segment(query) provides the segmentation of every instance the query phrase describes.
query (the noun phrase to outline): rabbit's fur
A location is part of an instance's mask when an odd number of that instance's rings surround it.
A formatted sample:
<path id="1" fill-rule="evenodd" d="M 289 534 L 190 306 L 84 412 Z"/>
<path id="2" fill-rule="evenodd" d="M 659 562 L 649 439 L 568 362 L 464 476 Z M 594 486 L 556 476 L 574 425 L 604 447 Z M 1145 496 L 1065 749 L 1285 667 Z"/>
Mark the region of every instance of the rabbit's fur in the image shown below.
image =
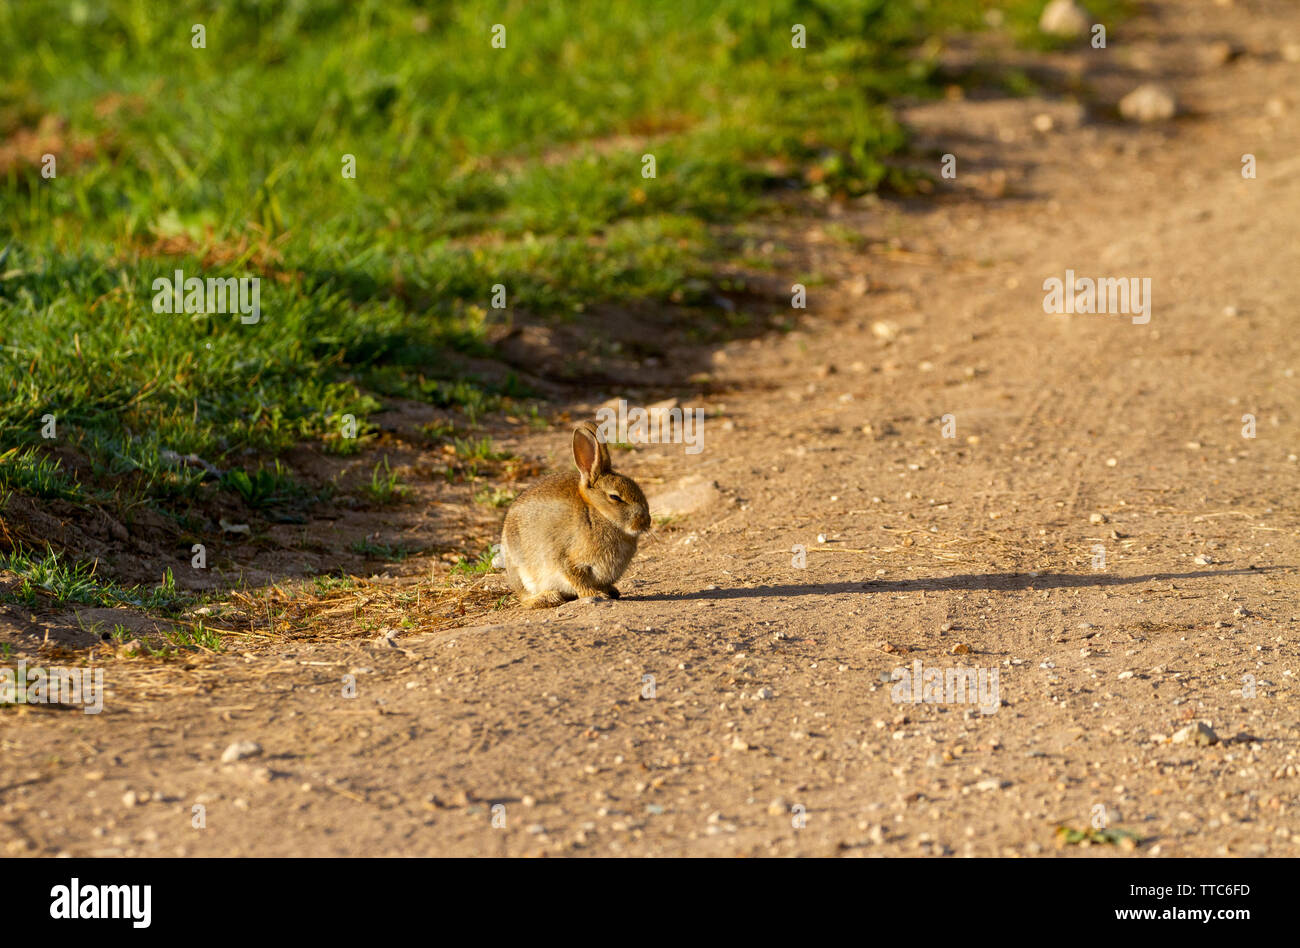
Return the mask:
<path id="1" fill-rule="evenodd" d="M 524 606 L 531 608 L 553 607 L 575 598 L 597 596 L 620 597 L 615 584 L 636 552 L 639 536 L 649 531 L 652 523 L 644 494 L 633 480 L 612 471 L 607 447 L 600 441 L 595 423 L 585 421 L 573 431 L 573 454 L 577 471 L 547 476 L 520 494 L 507 511 L 503 528 L 501 551 L 508 582 Z"/>

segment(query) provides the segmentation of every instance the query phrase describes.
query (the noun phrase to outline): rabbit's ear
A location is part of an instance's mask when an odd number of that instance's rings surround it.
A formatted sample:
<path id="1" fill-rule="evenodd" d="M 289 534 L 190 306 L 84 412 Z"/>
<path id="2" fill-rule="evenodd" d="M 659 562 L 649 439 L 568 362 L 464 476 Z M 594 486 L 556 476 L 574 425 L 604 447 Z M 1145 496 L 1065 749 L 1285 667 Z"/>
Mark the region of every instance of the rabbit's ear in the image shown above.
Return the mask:
<path id="1" fill-rule="evenodd" d="M 575 463 L 582 476 L 584 484 L 589 484 L 610 470 L 610 461 L 607 448 L 598 438 L 596 426 L 590 422 L 585 422 L 574 430 L 573 441 L 573 450 Z"/>

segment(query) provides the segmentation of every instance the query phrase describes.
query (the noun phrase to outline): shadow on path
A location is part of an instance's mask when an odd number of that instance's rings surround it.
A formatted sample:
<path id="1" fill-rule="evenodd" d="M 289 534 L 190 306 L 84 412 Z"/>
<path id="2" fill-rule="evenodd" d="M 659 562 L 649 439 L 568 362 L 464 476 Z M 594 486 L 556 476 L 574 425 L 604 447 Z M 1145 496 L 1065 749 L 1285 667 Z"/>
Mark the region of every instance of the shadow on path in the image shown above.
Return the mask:
<path id="1" fill-rule="evenodd" d="M 1132 576 L 1119 576 L 1100 573 L 1041 573 L 1036 576 L 1025 573 L 1000 573 L 970 574 L 909 580 L 847 581 L 818 584 L 791 584 L 711 589 L 694 592 L 647 595 L 624 595 L 625 600 L 646 602 L 659 601 L 718 600 L 814 595 L 956 589 L 961 590 L 1014 590 L 1120 586 L 1161 581 L 1261 574 L 1272 571 L 1294 569 L 1289 566 L 1271 566 L 1245 569 L 1172 573 L 1151 573 Z"/>

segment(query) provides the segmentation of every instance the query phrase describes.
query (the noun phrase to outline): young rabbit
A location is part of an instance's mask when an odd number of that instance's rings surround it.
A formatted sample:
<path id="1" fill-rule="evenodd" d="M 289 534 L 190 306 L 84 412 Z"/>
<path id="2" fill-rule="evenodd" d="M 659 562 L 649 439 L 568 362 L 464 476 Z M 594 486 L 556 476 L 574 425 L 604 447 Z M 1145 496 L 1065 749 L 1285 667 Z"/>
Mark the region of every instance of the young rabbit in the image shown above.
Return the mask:
<path id="1" fill-rule="evenodd" d="M 636 551 L 639 536 L 650 530 L 651 520 L 645 495 L 632 479 L 612 472 L 608 450 L 599 440 L 596 425 L 585 421 L 573 431 L 573 456 L 578 471 L 547 476 L 520 494 L 505 514 L 501 551 L 508 582 L 526 608 L 554 607 L 575 598 L 605 595 L 616 599 L 621 594 L 613 584 L 620 578 Z"/>

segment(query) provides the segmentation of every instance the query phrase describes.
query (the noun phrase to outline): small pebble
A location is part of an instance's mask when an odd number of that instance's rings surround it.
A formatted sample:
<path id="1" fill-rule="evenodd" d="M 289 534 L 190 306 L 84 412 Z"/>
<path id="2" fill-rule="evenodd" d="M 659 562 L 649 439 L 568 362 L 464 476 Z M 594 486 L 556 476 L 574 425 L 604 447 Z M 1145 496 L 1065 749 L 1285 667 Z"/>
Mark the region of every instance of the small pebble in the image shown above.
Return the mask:
<path id="1" fill-rule="evenodd" d="M 1173 95 L 1165 87 L 1149 83 L 1138 87 L 1123 98 L 1119 104 L 1120 114 L 1126 119 L 1143 123 L 1162 121 L 1172 118 L 1177 113 L 1177 104 Z"/>
<path id="2" fill-rule="evenodd" d="M 221 762 L 228 763 L 249 757 L 260 755 L 263 751 L 262 747 L 254 741 L 239 741 L 229 745 L 221 756 Z"/>
<path id="3" fill-rule="evenodd" d="M 1039 28 L 1044 34 L 1068 38 L 1080 37 L 1086 34 L 1091 24 L 1088 11 L 1073 0 L 1053 0 L 1044 7 L 1039 20 Z"/>
<path id="4" fill-rule="evenodd" d="M 1219 742 L 1217 734 L 1208 726 L 1201 722 L 1197 722 L 1181 729 L 1173 734 L 1172 743 L 1193 743 L 1204 746 L 1212 745 Z"/>

